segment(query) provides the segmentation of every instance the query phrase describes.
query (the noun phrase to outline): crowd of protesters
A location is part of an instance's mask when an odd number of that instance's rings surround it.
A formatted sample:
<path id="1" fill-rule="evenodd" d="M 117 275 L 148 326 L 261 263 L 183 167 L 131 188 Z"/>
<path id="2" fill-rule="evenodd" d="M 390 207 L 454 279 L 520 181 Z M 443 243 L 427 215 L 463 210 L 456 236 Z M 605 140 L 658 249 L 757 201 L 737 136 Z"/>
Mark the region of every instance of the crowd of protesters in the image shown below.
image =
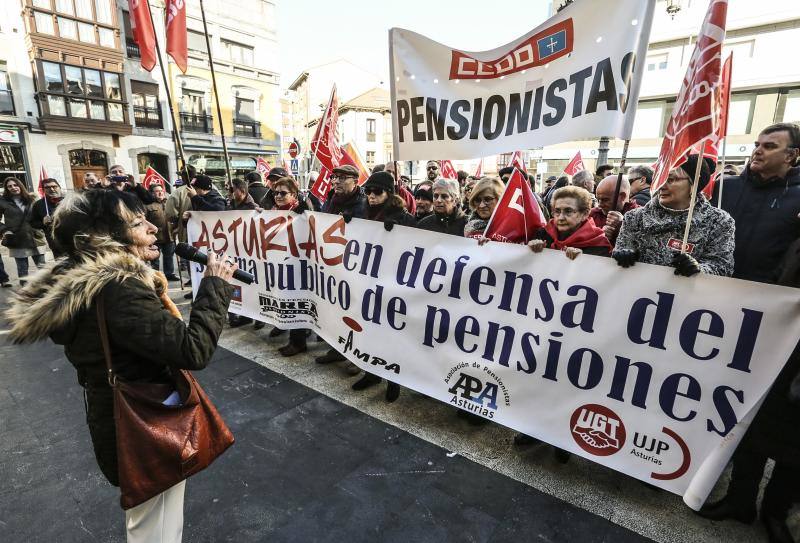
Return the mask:
<path id="1" fill-rule="evenodd" d="M 548 177 L 535 197 L 547 222 L 528 244 L 534 258 L 545 249 L 561 250 L 571 260 L 584 253 L 611 258 L 624 268 L 641 262 L 674 268 L 675 275 L 707 274 L 800 287 L 800 129 L 794 124 L 782 123 L 766 127 L 759 135 L 748 163 L 740 173 L 735 167 L 726 168 L 723 194 L 720 203 L 718 182 L 710 199 L 701 192 L 716 174 L 714 161 L 692 156 L 669 174 L 665 184 L 652 194 L 653 170 L 641 164 L 617 173 L 612 165 L 601 165 L 594 173 L 583 171 L 572 177 Z M 173 187 L 153 184 L 148 191 L 117 165 L 104 178 L 88 172 L 82 190 L 116 189 L 137 195 L 146 210 L 147 220 L 158 228 L 157 243 L 162 258 L 151 261 L 154 268 L 162 268 L 167 280 L 178 281 L 174 264 L 175 242 L 186 241 L 186 224 L 193 211 L 253 210 L 289 210 L 298 214 L 310 210 L 379 222 L 389 231 L 397 225 L 462 237 L 476 238 L 486 247 L 485 230 L 514 169 L 502 168 L 496 177 L 475 178 L 458 171 L 458 179 L 442 178 L 438 161 L 427 161 L 425 178 L 414 187 L 406 176 L 398 176 L 393 163 L 376 166 L 366 182 L 359 186 L 359 171 L 349 164 L 332 170 L 332 189 L 323 203 L 299 187 L 297 181 L 282 168 L 272 168 L 265 179 L 257 171 L 232 180 L 225 196 L 215 188 L 211 178 L 186 166 Z M 796 502 L 800 472 L 800 434 L 795 430 L 800 420 L 800 348 L 783 370 L 734 456 L 731 485 L 722 501 L 706 505 L 699 513 L 707 518 L 752 522 L 756 515 L 756 497 L 768 457 L 777 462 L 764 496 L 761 517 L 775 541 L 791 541 L 785 522 L 790 507 Z M 46 179 L 40 184 L 45 196 L 37 200 L 19 179 L 11 177 L 4 179 L 0 210 L 2 244 L 16 263 L 20 283 L 25 285 L 30 260 L 41 269 L 46 245 L 58 259 L 63 253 L 51 235 L 52 215 L 64 196 L 58 180 Z M 310 330 L 292 330 L 280 353 L 291 357 L 306 351 Z M 381 378 L 349 364 L 348 373 L 362 375 L 351 387 L 358 391 L 381 383 Z M 315 361 L 321 365 L 347 360 L 333 347 Z M 682 242 L 693 192 L 697 193 L 687 245 Z M 401 387 L 389 381 L 386 392 L 387 402 L 397 399 Z M 253 322 L 247 318 L 229 314 L 229 325 L 234 327 Z M 516 446 L 538 443 L 532 436 L 517 435 Z M 0 260 L 0 285 L 11 286 Z M 470 422 L 478 425 L 486 420 L 465 413 Z M 274 327 L 269 337 L 278 337 L 286 331 Z M 565 451 L 555 451 L 561 461 L 570 459 Z"/>

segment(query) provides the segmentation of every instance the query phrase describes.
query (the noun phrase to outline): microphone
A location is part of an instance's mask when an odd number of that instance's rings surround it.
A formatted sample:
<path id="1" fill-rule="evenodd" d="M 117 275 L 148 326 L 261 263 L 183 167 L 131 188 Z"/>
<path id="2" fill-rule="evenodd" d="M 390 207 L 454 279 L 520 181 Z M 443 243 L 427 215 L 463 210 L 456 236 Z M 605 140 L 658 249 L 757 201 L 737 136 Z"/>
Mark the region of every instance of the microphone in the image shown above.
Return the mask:
<path id="1" fill-rule="evenodd" d="M 205 266 L 207 265 L 208 259 L 207 255 L 191 245 L 181 242 L 176 245 L 175 252 L 179 257 L 198 263 Z M 247 272 L 237 268 L 233 274 L 233 278 L 245 284 L 252 284 L 254 281 L 254 276 Z"/>

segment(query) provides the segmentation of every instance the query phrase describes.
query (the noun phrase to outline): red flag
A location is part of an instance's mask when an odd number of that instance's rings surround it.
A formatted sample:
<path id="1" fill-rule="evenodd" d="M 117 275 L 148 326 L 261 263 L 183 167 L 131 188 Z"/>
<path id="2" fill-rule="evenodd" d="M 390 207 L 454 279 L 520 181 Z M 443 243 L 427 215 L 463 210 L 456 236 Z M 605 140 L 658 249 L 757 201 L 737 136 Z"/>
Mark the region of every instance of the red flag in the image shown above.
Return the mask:
<path id="1" fill-rule="evenodd" d="M 720 81 L 720 85 L 715 89 L 719 106 L 717 113 L 717 127 L 713 136 L 705 140 L 703 151 L 703 156 L 717 161 L 720 155 L 719 150 L 721 142 L 727 135 L 727 127 L 729 106 L 731 85 L 732 57 L 733 53 L 731 53 L 723 64 Z M 693 148 L 693 153 L 700 154 L 699 144 Z M 713 180 L 706 188 L 714 184 Z M 702 192 L 706 194 L 706 189 Z"/>
<path id="2" fill-rule="evenodd" d="M 311 148 L 316 159 L 329 171 L 340 165 L 342 158 L 342 151 L 339 145 L 337 129 L 338 123 L 338 113 L 339 105 L 335 84 L 332 89 L 330 99 L 324 114 L 321 120 L 318 124 L 313 138 L 311 142 Z"/>
<path id="3" fill-rule="evenodd" d="M 186 23 L 186 0 L 168 0 L 166 7 L 166 51 L 171 56 L 182 73 L 186 73 L 188 62 L 187 32 Z"/>
<path id="4" fill-rule="evenodd" d="M 310 190 L 310 193 L 317 197 L 322 203 L 326 200 L 331 188 L 331 181 L 330 176 L 331 172 L 323 165 L 320 170 L 319 174 L 314 184 Z"/>
<path id="5" fill-rule="evenodd" d="M 156 170 L 149 166 L 148 165 L 145 176 L 142 183 L 144 188 L 149 190 L 151 185 L 154 183 L 158 184 L 165 188 L 166 184 L 166 179 L 159 174 Z"/>
<path id="6" fill-rule="evenodd" d="M 716 134 L 718 119 L 717 112 L 720 106 L 718 88 L 721 81 L 721 52 L 724 39 L 728 4 L 728 0 L 712 0 L 710 4 L 693 53 L 670 119 L 655 168 L 655 173 L 651 189 L 653 193 L 663 185 L 671 170 L 678 166 L 692 147 L 701 141 Z"/>
<path id="7" fill-rule="evenodd" d="M 500 200 L 495 208 L 483 235 L 488 239 L 511 243 L 526 243 L 532 239 L 536 231 L 545 226 L 546 222 L 542 212 L 527 180 L 524 175 L 519 169 L 515 169 Z"/>
<path id="8" fill-rule="evenodd" d="M 49 177 L 43 165 L 41 165 L 38 186 L 38 192 L 41 197 L 45 196 L 44 188 L 43 187 L 43 183 L 45 179 L 49 178 Z"/>
<path id="9" fill-rule="evenodd" d="M 347 164 L 354 166 L 359 172 L 358 184 L 359 186 L 364 184 L 369 176 L 368 171 L 357 150 L 354 146 L 349 143 L 342 148 L 342 158 L 339 166 Z"/>
<path id="10" fill-rule="evenodd" d="M 154 34 L 153 27 L 148 1 L 146 0 L 129 0 L 130 19 L 135 42 L 139 46 L 141 61 L 141 65 L 145 70 L 150 71 L 155 67 L 156 61 L 156 38 Z"/>
<path id="11" fill-rule="evenodd" d="M 527 173 L 527 169 L 525 165 L 525 161 L 521 151 L 515 151 L 512 156 L 511 160 L 510 165 L 518 169 L 523 173 Z"/>
<path id="12" fill-rule="evenodd" d="M 481 158 L 476 171 L 475 176 L 475 177 L 480 179 L 482 176 L 482 172 L 483 158 Z"/>
<path id="13" fill-rule="evenodd" d="M 571 161 L 570 161 L 563 171 L 569 176 L 573 176 L 579 172 L 586 169 L 582 159 L 580 151 L 578 151 Z"/>
<path id="14" fill-rule="evenodd" d="M 446 179 L 450 179 L 457 180 L 458 178 L 457 173 L 451 161 L 449 160 L 440 160 L 440 169 L 442 177 Z"/>
<path id="15" fill-rule="evenodd" d="M 256 171 L 261 174 L 263 180 L 266 180 L 268 176 L 271 169 L 270 164 L 260 157 L 257 157 L 256 164 Z"/>

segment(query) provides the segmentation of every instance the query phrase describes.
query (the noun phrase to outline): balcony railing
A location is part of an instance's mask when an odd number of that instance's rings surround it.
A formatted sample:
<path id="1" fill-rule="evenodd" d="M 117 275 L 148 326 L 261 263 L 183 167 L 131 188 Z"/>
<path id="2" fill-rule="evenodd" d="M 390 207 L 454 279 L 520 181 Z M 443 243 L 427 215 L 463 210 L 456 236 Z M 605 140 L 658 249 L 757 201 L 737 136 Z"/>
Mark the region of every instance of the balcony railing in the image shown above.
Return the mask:
<path id="1" fill-rule="evenodd" d="M 141 58 L 140 50 L 138 45 L 134 41 L 130 40 L 126 40 L 126 47 L 127 57 L 133 59 L 137 59 Z"/>
<path id="2" fill-rule="evenodd" d="M 10 90 L 0 90 L 0 115 L 14 115 L 15 111 L 13 101 L 13 96 Z"/>
<path id="3" fill-rule="evenodd" d="M 181 130 L 187 132 L 211 133 L 213 127 L 212 116 L 203 114 L 180 113 L 181 121 Z"/>
<path id="4" fill-rule="evenodd" d="M 135 125 L 139 127 L 151 128 L 155 128 L 159 129 L 163 127 L 161 112 L 160 108 L 149 108 L 141 106 L 133 106 L 134 113 Z"/>
<path id="5" fill-rule="evenodd" d="M 234 119 L 234 134 L 237 136 L 242 136 L 256 138 L 261 138 L 260 129 L 260 122 L 251 120 L 238 119 Z"/>

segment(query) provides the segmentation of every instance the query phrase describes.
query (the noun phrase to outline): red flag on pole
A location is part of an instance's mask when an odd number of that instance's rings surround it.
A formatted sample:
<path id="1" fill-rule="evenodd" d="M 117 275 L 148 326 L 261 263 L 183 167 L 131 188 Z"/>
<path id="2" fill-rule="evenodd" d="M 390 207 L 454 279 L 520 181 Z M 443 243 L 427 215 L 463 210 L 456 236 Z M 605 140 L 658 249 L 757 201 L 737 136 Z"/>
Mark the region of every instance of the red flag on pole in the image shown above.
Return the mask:
<path id="1" fill-rule="evenodd" d="M 154 34 L 152 21 L 149 6 L 147 0 L 129 0 L 130 18 L 135 41 L 139 48 L 141 61 L 141 66 L 148 71 L 152 71 L 156 63 L 156 38 Z"/>
<path id="2" fill-rule="evenodd" d="M 340 165 L 342 158 L 342 152 L 339 145 L 337 129 L 338 123 L 338 113 L 339 105 L 335 84 L 332 89 L 330 99 L 322 118 L 318 124 L 313 138 L 311 142 L 311 148 L 313 151 L 313 158 L 315 158 L 330 172 L 336 167 Z"/>
<path id="3" fill-rule="evenodd" d="M 734 53 L 730 53 L 722 68 L 719 86 L 715 90 L 719 106 L 717 113 L 717 127 L 714 134 L 704 141 L 703 156 L 717 161 L 719 157 L 719 148 L 722 141 L 727 136 L 727 127 L 731 85 L 732 57 Z M 695 146 L 693 151 L 696 155 L 700 153 L 699 146 Z M 704 195 L 709 186 L 712 186 L 712 193 L 714 180 L 703 190 Z"/>
<path id="4" fill-rule="evenodd" d="M 347 164 L 354 166 L 359 172 L 359 177 L 357 182 L 359 186 L 364 184 L 369 176 L 368 171 L 360 155 L 355 147 L 350 143 L 346 143 L 342 149 L 342 158 L 339 166 Z"/>
<path id="5" fill-rule="evenodd" d="M 475 177 L 480 179 L 482 176 L 482 172 L 483 158 L 481 158 L 478 165 L 475 175 Z"/>
<path id="6" fill-rule="evenodd" d="M 515 151 L 512 156 L 511 160 L 510 165 L 518 169 L 523 173 L 527 173 L 527 169 L 525 165 L 525 161 L 521 151 Z"/>
<path id="7" fill-rule="evenodd" d="M 263 180 L 266 180 L 268 176 L 271 169 L 270 164 L 260 157 L 257 157 L 256 164 L 256 171 L 261 174 Z"/>
<path id="8" fill-rule="evenodd" d="M 166 51 L 171 56 L 182 73 L 186 73 L 188 62 L 187 32 L 186 23 L 186 0 L 168 0 L 166 7 Z"/>
<path id="9" fill-rule="evenodd" d="M 710 4 L 693 53 L 670 119 L 655 168 L 655 173 L 651 189 L 653 193 L 665 183 L 670 171 L 682 163 L 688 151 L 702 140 L 715 135 L 718 123 L 719 95 L 717 90 L 721 82 L 721 52 L 725 34 L 728 0 L 712 0 Z"/>
<path id="10" fill-rule="evenodd" d="M 449 160 L 440 160 L 440 171 L 443 178 L 457 180 L 458 178 L 457 173 L 451 161 Z"/>
<path id="11" fill-rule="evenodd" d="M 582 159 L 580 151 L 578 151 L 571 161 L 570 161 L 563 171 L 569 176 L 573 176 L 579 172 L 586 169 Z"/>
<path id="12" fill-rule="evenodd" d="M 483 235 L 488 239 L 511 243 L 526 243 L 532 239 L 536 231 L 545 226 L 546 222 L 541 210 L 527 180 L 519 169 L 515 169 L 500 200 L 495 208 Z"/>
<path id="13" fill-rule="evenodd" d="M 158 184 L 165 188 L 166 185 L 166 179 L 162 176 L 154 169 L 152 167 L 148 166 L 142 183 L 144 188 L 148 190 L 153 183 Z"/>
<path id="14" fill-rule="evenodd" d="M 45 195 L 44 189 L 43 187 L 43 183 L 45 179 L 49 178 L 49 177 L 43 165 L 40 165 L 40 171 L 39 180 L 37 189 L 39 194 L 42 199 Z"/>
<path id="15" fill-rule="evenodd" d="M 317 197 L 321 202 L 325 201 L 331 189 L 331 172 L 323 165 L 320 169 L 319 174 L 314 184 L 310 190 L 310 193 Z"/>

